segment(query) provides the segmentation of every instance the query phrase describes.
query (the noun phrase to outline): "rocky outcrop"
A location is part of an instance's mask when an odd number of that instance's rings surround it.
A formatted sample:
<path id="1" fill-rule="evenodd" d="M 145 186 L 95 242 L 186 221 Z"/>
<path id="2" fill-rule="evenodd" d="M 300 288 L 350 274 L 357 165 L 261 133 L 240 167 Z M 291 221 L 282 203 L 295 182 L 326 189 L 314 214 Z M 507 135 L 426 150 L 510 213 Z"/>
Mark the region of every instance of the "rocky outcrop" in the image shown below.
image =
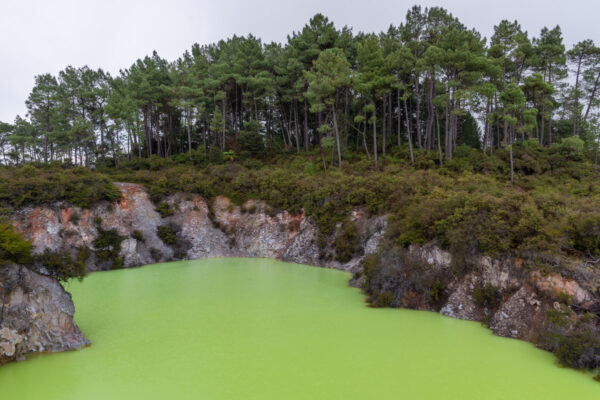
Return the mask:
<path id="1" fill-rule="evenodd" d="M 56 280 L 38 274 L 23 267 L 14 265 L 0 266 L 0 298 L 2 305 L 0 311 L 0 365 L 10 361 L 24 359 L 26 354 L 40 352 L 54 352 L 77 349 L 89 344 L 73 320 L 74 308 L 71 297 Z"/>
<path id="2" fill-rule="evenodd" d="M 543 274 L 539 271 L 531 271 L 523 266 L 523 260 L 509 256 L 501 260 L 483 256 L 477 256 L 461 261 L 469 266 L 457 265 L 450 253 L 441 249 L 433 243 L 422 246 L 410 246 L 407 251 L 395 248 L 384 249 L 368 270 L 363 271 L 362 283 L 374 304 L 438 311 L 444 315 L 465 320 L 484 321 L 495 334 L 535 342 L 539 341 L 541 333 L 554 327 L 547 317 L 547 311 L 554 310 L 565 316 L 565 321 L 560 324 L 564 331 L 574 332 L 581 328 L 580 320 L 586 321 L 585 314 L 599 314 L 600 302 L 598 298 L 577 281 L 557 273 Z M 457 274 L 456 270 L 467 272 Z"/>
<path id="3" fill-rule="evenodd" d="M 178 259 L 198 259 L 210 257 L 261 257 L 355 271 L 364 255 L 375 251 L 385 229 L 385 217 L 369 218 L 362 210 L 356 210 L 350 217 L 358 229 L 360 246 L 363 250 L 347 263 L 335 262 L 335 250 L 332 246 L 324 250 L 327 257 L 322 257 L 318 244 L 318 229 L 311 219 L 302 213 L 293 215 L 286 211 L 275 211 L 262 201 L 250 200 L 238 207 L 225 197 L 217 197 L 210 206 L 199 195 L 178 193 L 165 199 L 173 214 L 162 218 L 143 186 L 134 184 L 116 183 L 124 196 L 115 204 L 101 203 L 88 210 L 59 203 L 29 208 L 22 208 L 13 215 L 14 226 L 26 238 L 32 241 L 36 254 L 48 249 L 54 252 L 64 248 L 74 253 L 80 247 L 90 248 L 93 252 L 86 262 L 88 271 L 111 268 L 110 264 L 100 262 L 93 254 L 95 240 L 99 234 L 99 228 L 104 230 L 115 229 L 123 238 L 119 255 L 125 268 Z M 159 226 L 170 226 L 177 235 L 177 245 L 167 245 L 157 235 Z"/>

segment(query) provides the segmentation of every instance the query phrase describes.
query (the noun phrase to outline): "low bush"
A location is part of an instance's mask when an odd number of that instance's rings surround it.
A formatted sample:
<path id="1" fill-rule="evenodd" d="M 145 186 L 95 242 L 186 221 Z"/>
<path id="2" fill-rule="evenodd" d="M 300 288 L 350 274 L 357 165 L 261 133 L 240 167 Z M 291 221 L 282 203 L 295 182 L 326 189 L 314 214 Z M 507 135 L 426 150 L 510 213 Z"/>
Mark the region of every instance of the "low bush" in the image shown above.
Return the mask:
<path id="1" fill-rule="evenodd" d="M 116 229 L 105 230 L 98 226 L 97 225 L 98 235 L 93 242 L 93 245 L 96 250 L 95 254 L 98 260 L 102 262 L 110 262 L 112 268 L 117 268 L 123 263 L 118 260 L 121 249 L 121 244 L 125 237 L 118 234 Z"/>
<path id="2" fill-rule="evenodd" d="M 335 239 L 334 244 L 336 252 L 336 260 L 341 263 L 345 263 L 351 260 L 354 255 L 358 251 L 357 247 L 359 242 L 358 231 L 356 225 L 350 221 L 346 221 L 342 227 L 341 231 Z"/>
<path id="3" fill-rule="evenodd" d="M 545 316 L 546 320 L 553 324 L 554 326 L 559 327 L 566 327 L 569 323 L 569 318 L 571 314 L 570 310 L 565 305 L 559 310 L 551 308 L 546 311 Z"/>
<path id="4" fill-rule="evenodd" d="M 484 284 L 486 285 L 479 285 L 474 288 L 473 293 L 473 298 L 476 304 L 480 306 L 490 308 L 494 308 L 498 307 L 502 299 L 501 290 L 497 287 L 489 283 Z"/>
<path id="5" fill-rule="evenodd" d="M 35 256 L 35 263 L 42 266 L 49 275 L 61 281 L 65 281 L 71 278 L 75 278 L 82 279 L 86 274 L 85 262 L 90 252 L 84 247 L 79 249 L 75 257 L 72 256 L 69 250 L 65 249 L 61 249 L 56 251 L 52 251 L 49 249 L 45 249 L 43 253 Z"/>
<path id="6" fill-rule="evenodd" d="M 174 214 L 174 210 L 173 209 L 167 202 L 161 202 L 156 206 L 155 211 L 159 213 L 163 219 Z"/>
<path id="7" fill-rule="evenodd" d="M 557 348 L 553 351 L 560 363 L 565 366 L 582 369 L 595 369 L 600 367 L 600 339 L 599 335 L 591 330 L 566 336 L 559 338 Z"/>
<path id="8" fill-rule="evenodd" d="M 145 242 L 145 239 L 142 233 L 138 230 L 134 230 L 131 235 L 132 238 L 140 242 Z"/>
<path id="9" fill-rule="evenodd" d="M 178 240 L 175 230 L 171 225 L 163 225 L 157 227 L 157 236 L 167 245 L 172 246 L 177 244 Z"/>
<path id="10" fill-rule="evenodd" d="M 66 169 L 49 164 L 38 167 L 31 165 L 20 167 L 0 167 L 0 206 L 16 208 L 25 205 L 35 205 L 60 200 L 80 207 L 89 208 L 101 200 L 115 201 L 121 197 L 120 191 L 114 186 L 106 175 L 80 167 Z"/>
<path id="11" fill-rule="evenodd" d="M 429 290 L 429 296 L 430 300 L 434 305 L 440 303 L 444 297 L 446 288 L 445 284 L 438 278 L 436 278 L 433 283 Z"/>
<path id="12" fill-rule="evenodd" d="M 27 264 L 31 262 L 31 256 L 32 246 L 31 242 L 22 239 L 21 235 L 14 231 L 13 226 L 9 223 L 0 221 L 0 266 L 8 263 Z"/>

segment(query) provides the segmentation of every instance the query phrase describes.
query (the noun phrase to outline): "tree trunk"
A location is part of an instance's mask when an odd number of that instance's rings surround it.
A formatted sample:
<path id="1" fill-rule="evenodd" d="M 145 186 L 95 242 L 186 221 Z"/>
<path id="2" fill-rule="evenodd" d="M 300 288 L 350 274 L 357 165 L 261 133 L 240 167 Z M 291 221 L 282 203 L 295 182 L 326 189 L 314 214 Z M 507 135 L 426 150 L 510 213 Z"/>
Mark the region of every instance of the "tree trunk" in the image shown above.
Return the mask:
<path id="1" fill-rule="evenodd" d="M 296 148 L 298 154 L 300 151 L 300 140 L 299 135 L 298 116 L 297 105 L 297 101 L 294 101 L 293 105 L 294 111 L 294 120 L 295 130 Z"/>
<path id="2" fill-rule="evenodd" d="M 327 169 L 322 146 L 322 134 L 320 130 L 320 129 L 317 130 L 318 134 L 318 138 L 319 150 L 323 165 L 324 170 L 326 170 Z M 321 127 L 322 123 L 322 113 L 320 110 L 318 113 L 318 124 L 319 128 Z"/>
<path id="3" fill-rule="evenodd" d="M 542 145 L 544 144 L 545 124 L 545 96 L 543 96 L 542 99 L 542 107 L 541 120 L 540 139 L 540 144 Z"/>
<path id="4" fill-rule="evenodd" d="M 416 76 L 415 83 L 416 108 L 416 126 L 417 144 L 419 149 L 422 150 L 421 129 L 421 106 L 420 108 L 421 103 L 421 99 L 419 83 L 419 78 L 420 77 Z"/>
<path id="5" fill-rule="evenodd" d="M 514 170 L 513 153 L 512 132 L 511 135 L 511 141 L 509 149 L 510 165 L 510 173 L 511 185 L 515 184 L 514 183 Z"/>
<path id="6" fill-rule="evenodd" d="M 191 153 L 192 151 L 191 136 L 191 110 L 188 114 L 187 129 L 188 151 L 188 153 Z"/>
<path id="7" fill-rule="evenodd" d="M 336 141 L 338 160 L 338 166 L 342 167 L 341 166 L 341 154 L 340 141 L 338 125 L 337 120 L 336 110 L 334 105 L 333 104 L 332 108 L 334 127 L 336 139 Z"/>
<path id="8" fill-rule="evenodd" d="M 578 65 L 576 74 L 575 91 L 575 103 L 573 113 L 573 128 L 572 135 L 575 136 L 579 130 L 577 126 L 579 117 L 579 84 L 581 69 L 582 59 L 581 61 L 581 57 L 578 61 Z"/>
<path id="9" fill-rule="evenodd" d="M 548 130 L 548 140 L 549 146 L 552 146 L 552 108 L 550 107 L 549 111 Z"/>
<path id="10" fill-rule="evenodd" d="M 434 117 L 434 106 L 433 101 L 435 85 L 435 74 L 432 74 L 429 80 L 428 101 L 428 118 L 426 128 L 426 149 L 429 151 L 432 147 L 431 143 L 433 142 L 432 135 L 435 115 Z"/>
<path id="11" fill-rule="evenodd" d="M 408 110 L 407 101 L 405 98 L 404 100 L 405 116 L 406 120 L 407 130 L 407 137 L 409 145 L 409 149 L 411 161 L 414 165 L 414 157 L 413 148 L 412 135 L 410 123 L 410 116 Z"/>
<path id="12" fill-rule="evenodd" d="M 306 98 L 304 101 L 304 138 L 305 152 L 309 153 L 309 142 L 308 121 L 308 104 Z"/>
<path id="13" fill-rule="evenodd" d="M 383 111 L 382 120 L 382 155 L 385 156 L 386 139 L 387 107 L 387 97 L 385 93 L 384 93 L 382 97 L 382 107 Z"/>
<path id="14" fill-rule="evenodd" d="M 438 147 L 439 159 L 440 167 L 443 166 L 443 161 L 441 145 L 441 138 L 440 131 L 439 116 L 437 110 L 435 112 L 435 116 L 437 131 L 437 143 Z"/>
<path id="15" fill-rule="evenodd" d="M 363 140 L 363 144 L 367 157 L 368 160 L 370 160 L 370 154 L 368 148 L 366 136 L 367 124 L 367 119 L 365 114 L 365 116 L 362 134 Z"/>
<path id="16" fill-rule="evenodd" d="M 374 156 L 375 168 L 378 168 L 378 151 L 377 146 L 376 121 L 377 117 L 376 112 L 376 108 L 374 108 L 373 113 L 373 152 Z"/>
<path id="17" fill-rule="evenodd" d="M 401 145 L 401 110 L 400 93 L 400 89 L 397 89 L 397 111 L 398 109 L 397 116 L 397 144 L 399 148 Z"/>
<path id="18" fill-rule="evenodd" d="M 590 96 L 588 102 L 586 109 L 586 112 L 582 121 L 582 126 L 585 121 L 586 123 L 589 116 L 590 110 L 595 99 L 597 90 L 600 84 L 600 71 L 599 71 L 594 82 L 594 85 Z"/>
<path id="19" fill-rule="evenodd" d="M 483 150 L 483 153 L 486 154 L 486 149 L 489 136 L 489 121 L 490 105 L 491 103 L 489 98 L 487 99 L 486 108 L 485 118 L 484 129 Z"/>

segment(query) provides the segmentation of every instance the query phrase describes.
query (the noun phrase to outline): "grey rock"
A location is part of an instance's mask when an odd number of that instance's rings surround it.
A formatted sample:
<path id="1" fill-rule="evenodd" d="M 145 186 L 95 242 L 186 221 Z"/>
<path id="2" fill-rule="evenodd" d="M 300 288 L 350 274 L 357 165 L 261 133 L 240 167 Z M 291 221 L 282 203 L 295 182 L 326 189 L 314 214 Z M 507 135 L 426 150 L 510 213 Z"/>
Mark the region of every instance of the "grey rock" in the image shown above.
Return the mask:
<path id="1" fill-rule="evenodd" d="M 4 313 L 0 317 L 0 365 L 9 361 L 23 359 L 26 354 L 38 352 L 53 352 L 78 349 L 89 344 L 73 320 L 75 310 L 71 297 L 56 280 L 36 273 L 23 267 L 15 265 L 0 266 L 0 293 L 6 301 L 4 305 Z"/>

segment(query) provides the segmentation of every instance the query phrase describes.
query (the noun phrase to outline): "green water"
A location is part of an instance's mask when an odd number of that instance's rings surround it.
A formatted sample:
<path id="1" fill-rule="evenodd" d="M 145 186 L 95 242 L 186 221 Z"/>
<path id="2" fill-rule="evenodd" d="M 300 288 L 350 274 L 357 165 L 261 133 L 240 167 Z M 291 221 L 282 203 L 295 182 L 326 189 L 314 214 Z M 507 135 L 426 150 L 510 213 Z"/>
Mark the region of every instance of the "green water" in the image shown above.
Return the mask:
<path id="1" fill-rule="evenodd" d="M 478 324 L 448 318 L 429 312 L 367 308 L 362 293 L 347 286 L 349 275 L 342 272 L 260 259 L 214 259 L 147 266 L 140 269 L 95 273 L 81 282 L 72 282 L 68 288 L 73 294 L 77 310 L 76 321 L 94 345 L 81 351 L 32 357 L 26 362 L 0 367 L 0 399 L 85 399 L 117 400 L 122 399 L 408 399 L 600 399 L 600 385 L 588 375 L 555 366 L 553 356 L 523 342 L 495 337 Z"/>

